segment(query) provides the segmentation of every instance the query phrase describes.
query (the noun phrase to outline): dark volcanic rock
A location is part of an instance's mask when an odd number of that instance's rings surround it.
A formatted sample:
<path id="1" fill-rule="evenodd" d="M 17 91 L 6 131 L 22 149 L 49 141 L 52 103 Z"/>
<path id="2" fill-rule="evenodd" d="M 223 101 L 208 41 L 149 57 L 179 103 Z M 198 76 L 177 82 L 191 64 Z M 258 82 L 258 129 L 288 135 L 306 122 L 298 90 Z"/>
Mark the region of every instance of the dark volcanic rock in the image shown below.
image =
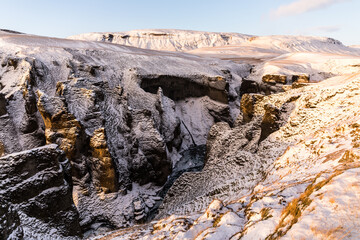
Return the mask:
<path id="1" fill-rule="evenodd" d="M 228 103 L 228 91 L 229 87 L 227 82 L 226 82 L 225 78 L 219 76 L 211 78 L 204 76 L 197 76 L 190 78 L 174 76 L 147 76 L 141 79 L 141 86 L 146 92 L 156 93 L 160 86 L 163 90 L 163 94 L 173 100 L 176 101 L 184 99 L 191 97 L 199 97 L 208 96 L 212 99 L 224 103 Z"/>
<path id="2" fill-rule="evenodd" d="M 0 158 L 0 194 L 2 201 L 1 209 L 5 214 L 3 222 L 6 222 L 7 226 L 3 231 L 4 236 L 16 231 L 16 234 L 21 234 L 20 225 L 23 229 L 24 238 L 44 238 L 51 237 L 50 229 L 56 229 L 57 233 L 52 237 L 66 237 L 73 236 L 74 238 L 81 235 L 80 228 L 78 221 L 78 214 L 71 198 L 71 183 L 65 180 L 70 180 L 69 175 L 69 163 L 62 152 L 56 149 L 56 145 L 49 145 L 42 147 L 33 149 L 26 151 L 8 155 Z"/>
<path id="3" fill-rule="evenodd" d="M 1 199 L 0 200 L 0 239 L 22 239 L 23 237 L 23 230 L 21 226 L 20 225 L 20 220 L 18 215 L 14 208 L 10 206 L 9 205 L 5 200 Z"/>
<path id="4" fill-rule="evenodd" d="M 7 113 L 6 106 L 6 100 L 4 95 L 2 94 L 0 94 L 0 116 L 5 115 Z"/>

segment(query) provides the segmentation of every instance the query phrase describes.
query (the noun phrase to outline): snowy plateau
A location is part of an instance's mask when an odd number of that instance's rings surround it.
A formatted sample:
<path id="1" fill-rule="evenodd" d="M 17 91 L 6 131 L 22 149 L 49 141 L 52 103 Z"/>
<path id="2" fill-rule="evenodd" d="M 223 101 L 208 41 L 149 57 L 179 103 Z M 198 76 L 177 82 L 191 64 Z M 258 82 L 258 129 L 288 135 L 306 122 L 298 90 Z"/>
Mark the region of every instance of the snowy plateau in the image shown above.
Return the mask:
<path id="1" fill-rule="evenodd" d="M 183 30 L 154 30 L 120 32 L 88 33 L 62 39 L 25 34 L 9 30 L 0 30 L 0 239 L 99 239 L 103 240 L 136 239 L 211 239 L 215 240 L 238 239 L 360 239 L 360 46 L 346 46 L 333 38 L 300 36 L 256 36 L 234 33 L 218 33 Z"/>

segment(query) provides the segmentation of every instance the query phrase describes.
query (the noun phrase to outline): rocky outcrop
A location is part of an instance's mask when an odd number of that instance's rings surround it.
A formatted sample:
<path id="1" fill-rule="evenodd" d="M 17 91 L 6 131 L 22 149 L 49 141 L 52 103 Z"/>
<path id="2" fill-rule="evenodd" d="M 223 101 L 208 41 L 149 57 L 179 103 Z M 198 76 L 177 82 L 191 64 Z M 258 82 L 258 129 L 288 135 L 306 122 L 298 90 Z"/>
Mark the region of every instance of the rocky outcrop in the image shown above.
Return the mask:
<path id="1" fill-rule="evenodd" d="M 242 112 L 243 120 L 245 122 L 250 122 L 256 113 L 255 111 L 257 110 L 255 108 L 256 104 L 257 104 L 264 99 L 264 95 L 258 94 L 245 94 L 243 95 L 242 96 L 241 103 L 240 107 Z"/>
<path id="2" fill-rule="evenodd" d="M 117 185 L 115 168 L 112 160 L 111 156 L 107 147 L 105 134 L 104 129 L 105 128 L 101 128 L 94 131 L 94 135 L 90 140 L 90 145 L 93 157 L 92 162 L 94 185 L 99 189 L 105 193 L 109 192 L 113 192 L 117 191 Z"/>
<path id="3" fill-rule="evenodd" d="M 21 225 L 18 213 L 16 211 L 13 207 L 8 204 L 5 200 L 1 199 L 0 200 L 0 235 L 1 239 L 22 239 L 24 235 L 23 229 Z"/>
<path id="4" fill-rule="evenodd" d="M 60 151 L 56 149 L 56 145 L 49 145 L 42 147 L 33 149 L 23 152 L 7 155 L 0 159 L 0 190 L 1 202 L 2 220 L 2 238 L 6 239 L 11 236 L 15 239 L 16 237 L 23 238 L 43 238 L 50 237 L 54 239 L 66 238 L 71 236 L 75 239 L 81 235 L 78 219 L 78 214 L 71 197 L 71 180 L 69 163 L 64 154 Z M 48 230 L 53 229 L 56 231 L 52 233 Z"/>
<path id="5" fill-rule="evenodd" d="M 271 83 L 276 84 L 274 83 L 286 84 L 287 82 L 287 76 L 283 75 L 273 75 L 267 74 L 262 77 L 262 81 L 265 83 Z"/>
<path id="6" fill-rule="evenodd" d="M 49 97 L 43 93 L 39 91 L 38 94 L 39 95 L 38 108 L 43 118 L 45 126 L 45 133 L 46 139 L 48 144 L 55 143 L 59 144 L 59 148 L 65 152 L 68 159 L 72 160 L 76 158 L 76 151 L 81 143 L 79 137 L 81 130 L 81 125 L 75 118 L 72 114 L 68 113 L 64 100 L 58 97 Z"/>
<path id="7" fill-rule="evenodd" d="M 307 75 L 293 75 L 291 79 L 292 82 L 295 83 L 293 82 L 300 83 L 308 83 L 310 81 L 310 77 Z"/>
<path id="8" fill-rule="evenodd" d="M 244 42 L 252 36 L 248 35 L 235 33 L 227 33 L 205 32 L 200 31 L 178 30 L 148 29 L 150 30 L 138 30 L 126 32 L 91 33 L 82 34 L 69 37 L 71 39 L 94 41 L 99 41 L 108 42 L 125 45 L 136 47 L 158 50 L 177 51 L 186 51 L 205 47 L 224 46 L 234 44 L 239 44 Z"/>
<path id="9" fill-rule="evenodd" d="M 31 58 L 20 59 L 15 57 L 8 57 L 3 59 L 1 65 L 1 78 L 2 86 L 0 96 L 0 125 L 2 130 L 0 134 L 0 142 L 2 142 L 4 154 L 7 154 L 23 150 L 41 146 L 45 144 L 45 139 L 43 127 L 44 125 L 36 105 L 36 95 L 34 91 L 33 86 L 35 79 L 39 79 L 44 72 L 37 69 L 38 62 Z"/>

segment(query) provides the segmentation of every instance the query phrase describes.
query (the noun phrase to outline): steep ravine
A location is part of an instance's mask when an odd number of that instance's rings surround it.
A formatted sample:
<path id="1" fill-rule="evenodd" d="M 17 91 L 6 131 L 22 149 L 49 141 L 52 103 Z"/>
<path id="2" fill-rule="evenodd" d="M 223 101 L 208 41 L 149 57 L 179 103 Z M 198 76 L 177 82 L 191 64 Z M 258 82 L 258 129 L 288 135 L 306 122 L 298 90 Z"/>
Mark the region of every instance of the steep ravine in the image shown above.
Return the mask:
<path id="1" fill-rule="evenodd" d="M 358 178 L 360 173 L 359 130 L 359 111 L 360 77 L 358 73 L 328 79 L 320 83 L 290 86 L 283 92 L 266 96 L 252 93 L 243 95 L 241 103 L 242 112 L 232 128 L 222 121 L 211 127 L 207 144 L 207 154 L 205 168 L 200 172 L 183 174 L 175 183 L 165 198 L 156 221 L 112 233 L 100 239 L 261 239 L 359 239 L 359 217 L 357 213 L 360 198 Z"/>
<path id="2" fill-rule="evenodd" d="M 23 210 L 21 206 L 29 204 L 29 199 L 15 199 L 3 203 L 8 219 L 18 216 L 19 231 L 14 225 L 5 235 L 18 234 L 31 238 L 56 238 L 83 236 L 88 237 L 107 231 L 130 226 L 151 219 L 169 188 L 182 173 L 188 171 L 198 171 L 202 169 L 208 131 L 215 122 L 225 121 L 232 125 L 239 110 L 239 87 L 242 78 L 249 74 L 250 66 L 212 59 L 205 59 L 184 54 L 171 54 L 101 43 L 90 43 L 56 39 L 49 41 L 42 37 L 23 35 L 19 36 L 5 32 L 8 48 L 1 48 L 0 91 L 1 114 L 0 123 L 4 130 L 0 133 L 1 153 L 4 165 L 11 154 L 26 150 L 23 154 L 27 166 L 33 168 L 32 157 L 35 153 L 42 157 L 43 148 L 36 148 L 49 144 L 58 151 L 62 151 L 70 166 L 64 174 L 67 183 L 63 189 L 72 189 L 72 201 L 68 192 L 64 193 L 67 205 L 61 210 L 65 214 L 73 214 L 70 224 L 75 228 L 71 233 L 61 230 L 64 226 L 45 215 L 35 216 L 39 222 L 38 227 L 29 224 L 33 215 Z M 61 196 L 54 187 L 38 181 L 36 177 L 27 177 L 34 187 L 42 188 L 53 197 Z M 2 195 L 8 184 L 16 180 L 1 178 Z M 26 169 L 16 169 L 14 174 L 25 174 Z M 33 44 L 40 46 L 39 51 L 31 51 Z M 33 204 L 41 204 L 36 197 Z M 71 212 L 76 208 L 78 215 Z M 52 208 L 51 203 L 44 210 Z M 52 174 L 45 169 L 44 174 Z M 184 87 L 187 91 L 178 91 Z M 47 233 L 46 229 L 54 229 Z"/>
<path id="3" fill-rule="evenodd" d="M 191 49 L 203 46 L 227 45 L 238 40 L 246 46 L 266 40 L 263 47 L 284 55 L 275 59 L 263 59 L 253 65 L 200 57 L 179 52 L 165 52 L 126 46 L 102 42 L 49 38 L 0 30 L 0 169 L 0 239 L 79 239 L 84 238 L 127 239 L 299 239 L 303 237 L 310 239 L 338 238 L 358 239 L 358 216 L 350 210 L 358 209 L 360 196 L 357 182 L 359 163 L 359 79 L 357 63 L 359 58 L 352 50 L 338 42 L 327 38 L 274 36 L 275 41 L 267 42 L 272 37 L 254 38 L 241 34 L 225 35 L 172 30 L 171 34 L 159 33 L 131 43 L 141 48 L 143 41 L 153 40 L 154 47 L 164 47 L 161 38 L 177 37 L 181 40 L 176 51 L 183 51 L 181 45 L 191 41 Z M 299 67 L 298 60 L 314 64 Z M 322 52 L 300 53 L 311 48 Z M 323 218 L 330 218 L 329 223 L 323 224 Z M 189 40 L 181 38 L 190 34 Z M 337 75 L 338 77 L 317 81 Z"/>

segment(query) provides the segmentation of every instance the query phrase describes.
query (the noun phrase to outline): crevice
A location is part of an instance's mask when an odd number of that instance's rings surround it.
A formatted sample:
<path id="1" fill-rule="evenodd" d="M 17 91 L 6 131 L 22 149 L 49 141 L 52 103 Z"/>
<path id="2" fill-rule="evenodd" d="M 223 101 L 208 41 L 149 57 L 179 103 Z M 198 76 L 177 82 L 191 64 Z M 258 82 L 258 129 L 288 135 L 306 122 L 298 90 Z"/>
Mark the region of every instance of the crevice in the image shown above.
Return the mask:
<path id="1" fill-rule="evenodd" d="M 187 98 L 194 97 L 200 97 L 207 96 L 216 101 L 226 104 L 228 103 L 228 83 L 221 77 L 217 77 L 213 78 L 198 76 L 193 77 L 194 79 L 183 77 L 166 75 L 162 75 L 158 76 L 157 75 L 153 76 L 149 76 L 141 78 L 140 85 L 141 88 L 150 93 L 156 94 L 160 86 L 163 90 L 163 94 L 171 99 L 175 101 L 183 100 Z M 204 84 L 200 84 L 200 82 Z"/>
<path id="2" fill-rule="evenodd" d="M 198 172 L 202 171 L 205 163 L 206 151 L 206 145 L 192 145 L 181 153 L 182 157 L 175 165 L 173 169 L 166 182 L 158 194 L 159 197 L 164 198 L 168 191 L 173 185 L 176 180 L 184 173 L 189 172 Z M 152 208 L 147 217 L 147 221 L 150 221 L 154 219 L 158 213 L 158 208 L 162 202 L 160 202 Z"/>
<path id="3" fill-rule="evenodd" d="M 194 139 L 191 133 L 184 122 L 181 120 L 181 122 L 189 134 L 191 138 L 192 142 L 194 146 L 197 146 L 197 144 L 196 144 Z"/>

